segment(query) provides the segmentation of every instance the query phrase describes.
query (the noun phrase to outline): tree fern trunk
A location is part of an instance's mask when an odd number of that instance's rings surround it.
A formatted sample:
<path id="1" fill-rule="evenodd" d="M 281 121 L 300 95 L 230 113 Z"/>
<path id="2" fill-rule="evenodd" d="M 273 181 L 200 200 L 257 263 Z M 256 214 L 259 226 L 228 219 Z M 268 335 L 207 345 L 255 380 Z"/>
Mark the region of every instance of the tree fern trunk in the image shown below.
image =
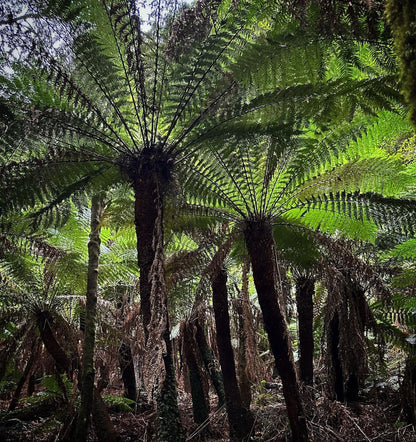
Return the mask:
<path id="1" fill-rule="evenodd" d="M 169 322 L 168 320 L 163 334 L 163 338 L 165 342 L 166 351 L 163 355 L 163 359 L 165 371 L 165 376 L 158 399 L 158 411 L 157 426 L 158 440 L 162 442 L 180 442 L 184 440 L 177 398 L 176 380 L 174 367 L 172 343 L 170 337 Z"/>
<path id="2" fill-rule="evenodd" d="M 314 351 L 313 328 L 313 306 L 314 284 L 314 278 L 303 276 L 296 277 L 296 298 L 298 317 L 300 359 L 299 357 L 300 379 L 307 385 L 313 385 L 313 355 Z"/>
<path id="3" fill-rule="evenodd" d="M 247 337 L 245 329 L 243 307 L 241 299 L 236 299 L 234 303 L 234 309 L 237 314 L 238 326 L 238 338 L 239 344 L 237 354 L 237 368 L 239 383 L 242 406 L 247 409 L 249 409 L 251 404 L 251 388 L 250 381 L 247 374 Z"/>
<path id="4" fill-rule="evenodd" d="M 247 247 L 252 264 L 253 275 L 259 302 L 262 312 L 265 327 L 275 360 L 276 367 L 282 380 L 283 390 L 293 438 L 296 441 L 308 441 L 308 435 L 306 421 L 300 396 L 298 383 L 294 364 L 292 350 L 287 325 L 278 303 L 275 256 L 275 249 L 271 223 L 263 220 L 247 222 L 244 233 Z"/>
<path id="5" fill-rule="evenodd" d="M 193 410 L 194 422 L 200 424 L 209 418 L 208 386 L 208 382 L 205 378 L 205 373 L 203 369 L 203 362 L 198 347 L 196 339 L 196 328 L 193 323 L 189 321 L 185 321 L 183 328 L 183 347 L 189 374 L 189 379 L 191 390 Z"/>
<path id="6" fill-rule="evenodd" d="M 140 271 L 140 313 L 142 317 L 145 337 L 146 342 L 148 338 L 148 329 L 151 319 L 151 283 L 150 278 L 152 265 L 155 257 L 155 249 L 153 240 L 155 232 L 158 215 L 158 184 L 156 179 L 151 176 L 145 179 L 139 179 L 134 183 L 135 197 L 135 222 L 137 242 L 138 264 Z"/>
<path id="7" fill-rule="evenodd" d="M 32 346 L 30 356 L 27 362 L 23 373 L 18 383 L 12 399 L 9 406 L 8 411 L 13 411 L 16 407 L 18 403 L 22 390 L 32 368 L 39 354 L 40 347 L 38 338 L 36 339 Z"/>
<path id="8" fill-rule="evenodd" d="M 335 394 L 335 398 L 339 401 L 344 401 L 344 380 L 342 366 L 339 354 L 340 333 L 339 326 L 339 318 L 336 312 L 329 324 L 328 345 L 328 350 L 330 354 L 332 368 L 333 390 Z"/>
<path id="9" fill-rule="evenodd" d="M 213 298 L 213 302 L 216 324 L 216 335 L 222 373 L 226 398 L 227 411 L 230 429 L 230 436 L 231 440 L 241 440 L 248 438 L 252 428 L 253 420 L 249 412 L 243 406 L 237 381 L 235 364 L 233 351 L 231 343 L 230 319 L 228 310 L 227 279 L 226 269 L 222 269 L 211 279 Z"/>
<path id="10" fill-rule="evenodd" d="M 49 324 L 52 323 L 51 316 L 48 312 L 37 312 L 37 323 L 42 341 L 48 353 L 52 356 L 59 371 L 62 372 L 70 373 L 71 369 L 71 360 L 66 353 L 55 337 Z M 92 410 L 92 415 L 95 429 L 100 441 L 115 442 L 119 439 L 116 433 L 100 394 L 96 388 L 94 388 L 94 400 Z"/>
<path id="11" fill-rule="evenodd" d="M 135 221 L 137 240 L 138 261 L 140 273 L 141 312 L 142 316 L 147 350 L 160 353 L 163 360 L 164 376 L 158 399 L 158 411 L 157 428 L 159 440 L 177 442 L 183 439 L 183 435 L 177 399 L 176 381 L 174 369 L 172 344 L 170 338 L 170 327 L 164 269 L 163 230 L 163 207 L 164 193 L 167 187 L 168 177 L 167 165 L 161 159 L 160 163 L 152 163 L 153 159 L 145 158 L 141 168 L 142 174 L 133 181 L 135 196 Z"/>
<path id="12" fill-rule="evenodd" d="M 51 328 L 52 318 L 49 312 L 41 311 L 36 314 L 37 323 L 41 338 L 44 345 L 49 354 L 53 357 L 56 366 L 59 372 L 66 372 L 70 379 L 71 365 L 71 361 L 61 346 L 58 342 Z"/>
<path id="13" fill-rule="evenodd" d="M 213 352 L 208 344 L 204 329 L 204 327 L 201 318 L 199 314 L 195 324 L 196 326 L 196 338 L 198 345 L 205 367 L 210 375 L 211 381 L 218 397 L 218 407 L 222 406 L 225 402 L 225 396 L 224 385 L 221 373 L 217 368 L 218 364 L 214 357 Z"/>
<path id="14" fill-rule="evenodd" d="M 98 266 L 99 262 L 101 238 L 100 237 L 101 227 L 100 227 L 104 206 L 102 195 L 96 195 L 92 197 L 91 208 L 91 213 L 90 234 L 88 246 L 88 265 L 87 284 L 84 337 L 81 378 L 81 402 L 77 422 L 75 440 L 81 442 L 86 441 L 87 439 L 94 399 L 94 384 L 95 374 L 94 359 L 95 341 L 96 311 L 98 288 Z"/>

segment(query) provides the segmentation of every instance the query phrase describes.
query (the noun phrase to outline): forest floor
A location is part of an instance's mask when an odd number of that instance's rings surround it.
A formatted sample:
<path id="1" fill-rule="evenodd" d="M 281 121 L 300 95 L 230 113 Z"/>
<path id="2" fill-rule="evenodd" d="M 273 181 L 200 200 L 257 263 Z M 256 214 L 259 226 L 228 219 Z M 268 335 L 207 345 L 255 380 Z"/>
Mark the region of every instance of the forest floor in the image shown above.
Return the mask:
<path id="1" fill-rule="evenodd" d="M 380 385 L 371 390 L 357 402 L 349 405 L 327 399 L 320 391 L 310 388 L 304 392 L 305 406 L 308 417 L 308 424 L 311 441 L 377 441 L 382 442 L 393 441 L 416 442 L 416 432 L 414 428 L 403 421 L 398 393 L 386 385 Z M 251 440 L 264 442 L 271 441 L 290 441 L 290 433 L 280 384 L 276 383 L 272 389 L 263 388 L 253 394 L 252 409 L 255 419 Z M 31 441 L 50 442 L 57 440 L 60 423 L 58 419 L 50 414 L 42 417 L 38 416 L 14 417 L 6 418 L 7 401 L 0 401 L 0 441 L 5 442 Z M 182 421 L 187 437 L 186 441 L 197 441 L 204 440 L 209 442 L 229 440 L 226 414 L 224 409 L 216 410 L 214 397 L 212 400 L 212 411 L 210 417 L 209 430 L 203 440 L 201 429 L 193 423 L 191 402 L 189 394 L 180 391 L 180 406 Z M 122 412 L 111 411 L 110 415 L 121 441 L 153 441 L 155 432 L 155 413 L 151 410 L 144 413 Z M 92 435 L 89 440 L 94 442 L 98 440 Z"/>

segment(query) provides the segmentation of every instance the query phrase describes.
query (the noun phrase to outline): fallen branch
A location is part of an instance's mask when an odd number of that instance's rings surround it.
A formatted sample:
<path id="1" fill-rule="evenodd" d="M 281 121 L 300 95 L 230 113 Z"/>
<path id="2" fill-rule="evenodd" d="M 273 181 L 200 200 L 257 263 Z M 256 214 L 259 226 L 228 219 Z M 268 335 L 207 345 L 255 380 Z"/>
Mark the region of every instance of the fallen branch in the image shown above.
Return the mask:
<path id="1" fill-rule="evenodd" d="M 187 437 L 186 441 L 188 441 L 192 439 L 205 429 L 209 424 L 211 419 L 217 414 L 225 409 L 225 404 L 222 405 L 222 406 L 218 408 L 215 412 L 202 423 L 200 425 L 192 434 Z"/>

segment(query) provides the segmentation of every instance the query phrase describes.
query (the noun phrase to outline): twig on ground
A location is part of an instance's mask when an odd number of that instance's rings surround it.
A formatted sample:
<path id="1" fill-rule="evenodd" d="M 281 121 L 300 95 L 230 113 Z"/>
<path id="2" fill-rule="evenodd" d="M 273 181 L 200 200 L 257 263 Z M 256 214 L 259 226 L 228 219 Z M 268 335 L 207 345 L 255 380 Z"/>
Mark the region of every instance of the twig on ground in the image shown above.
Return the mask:
<path id="1" fill-rule="evenodd" d="M 209 424 L 210 420 L 217 414 L 222 411 L 225 407 L 225 404 L 219 408 L 201 424 L 200 425 L 196 430 L 187 437 L 186 441 L 188 441 L 192 439 L 205 429 Z"/>

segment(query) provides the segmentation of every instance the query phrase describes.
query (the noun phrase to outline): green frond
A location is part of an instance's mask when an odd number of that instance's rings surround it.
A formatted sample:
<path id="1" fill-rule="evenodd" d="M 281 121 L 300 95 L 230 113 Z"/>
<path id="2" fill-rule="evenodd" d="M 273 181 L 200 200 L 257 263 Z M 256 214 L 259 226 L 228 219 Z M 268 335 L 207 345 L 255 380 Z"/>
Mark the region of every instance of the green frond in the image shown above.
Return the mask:
<path id="1" fill-rule="evenodd" d="M 412 266 L 407 267 L 407 266 L 403 268 L 402 268 L 399 274 L 398 275 L 393 277 L 391 282 L 393 287 L 396 288 L 403 288 L 403 289 L 415 286 L 416 284 L 416 271 L 414 267 Z"/>
<path id="2" fill-rule="evenodd" d="M 409 260 L 414 260 L 416 257 L 416 239 L 414 238 L 413 238 L 395 246 L 394 249 L 388 254 L 394 257 Z"/>
<path id="3" fill-rule="evenodd" d="M 415 354 L 415 342 L 413 332 L 416 327 L 416 305 L 415 298 L 401 295 L 394 296 L 390 305 L 386 306 L 379 302 L 373 304 L 371 308 L 378 322 L 377 327 L 379 332 L 397 347 L 401 348 L 409 354 Z"/>
<path id="4" fill-rule="evenodd" d="M 296 266 L 306 269 L 310 268 L 320 257 L 320 252 L 317 245 L 313 239 L 313 235 L 308 231 L 302 228 L 301 224 L 298 228 L 289 225 L 281 224 L 275 224 L 273 230 L 273 234 L 277 249 L 282 257 L 287 261 Z"/>
<path id="5" fill-rule="evenodd" d="M 340 235 L 359 239 L 367 241 L 374 241 L 376 235 L 377 227 L 374 222 L 365 215 L 364 208 L 354 201 L 345 200 L 346 211 L 337 211 L 335 206 L 338 201 L 331 198 L 324 198 L 319 201 L 313 201 L 310 206 L 303 209 L 295 209 L 288 211 L 288 213 L 281 218 L 292 225 L 298 220 L 307 228 L 313 231 L 317 231 L 332 235 Z"/>
<path id="6" fill-rule="evenodd" d="M 367 193 L 359 196 L 359 198 L 364 207 L 368 217 L 374 221 L 378 227 L 386 230 L 406 235 L 413 235 L 415 230 L 414 220 L 416 207 L 415 200 L 411 199 L 399 198 L 383 197 L 378 194 L 372 193 Z"/>

